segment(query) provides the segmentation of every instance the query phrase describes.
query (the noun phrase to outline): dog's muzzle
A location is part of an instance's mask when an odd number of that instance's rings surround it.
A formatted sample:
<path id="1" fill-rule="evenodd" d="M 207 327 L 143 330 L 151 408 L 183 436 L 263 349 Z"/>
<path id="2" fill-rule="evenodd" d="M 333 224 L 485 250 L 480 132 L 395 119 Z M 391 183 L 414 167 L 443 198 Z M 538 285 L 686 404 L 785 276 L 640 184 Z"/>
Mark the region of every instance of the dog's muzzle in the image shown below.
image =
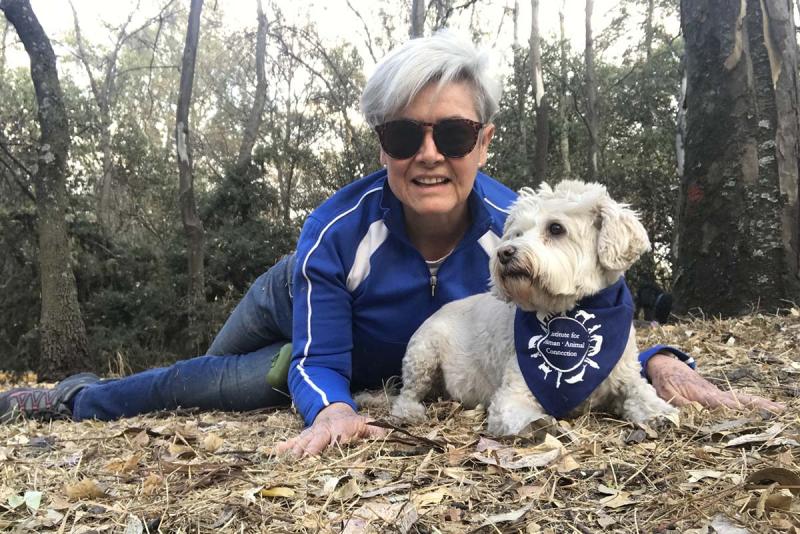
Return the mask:
<path id="1" fill-rule="evenodd" d="M 512 245 L 504 245 L 497 250 L 497 254 L 499 262 L 503 265 L 506 265 L 511 262 L 514 258 L 517 252 L 517 248 Z"/>
<path id="2" fill-rule="evenodd" d="M 532 273 L 530 269 L 520 257 L 518 248 L 510 244 L 506 244 L 497 249 L 496 253 L 499 264 L 499 274 L 504 278 L 532 278 Z"/>

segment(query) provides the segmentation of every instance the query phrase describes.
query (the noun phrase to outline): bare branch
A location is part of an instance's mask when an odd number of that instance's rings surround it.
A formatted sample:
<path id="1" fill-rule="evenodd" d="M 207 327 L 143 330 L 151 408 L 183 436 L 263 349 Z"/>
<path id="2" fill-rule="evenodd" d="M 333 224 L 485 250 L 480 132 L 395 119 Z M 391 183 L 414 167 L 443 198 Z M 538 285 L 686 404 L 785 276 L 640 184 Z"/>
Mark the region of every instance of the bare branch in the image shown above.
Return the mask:
<path id="1" fill-rule="evenodd" d="M 72 10 L 75 34 L 79 53 L 77 57 L 84 67 L 89 79 L 91 89 L 97 103 L 99 104 L 101 99 L 100 92 L 89 62 L 89 57 L 84 48 L 83 40 L 78 20 L 78 16 L 72 0 L 69 1 Z"/>
<path id="2" fill-rule="evenodd" d="M 0 164 L 7 169 L 8 172 L 4 173 L 3 174 L 7 181 L 9 176 L 13 179 L 16 184 L 20 189 L 28 198 L 34 202 L 36 201 L 36 197 L 29 187 L 20 179 L 17 173 L 4 159 L 0 158 Z"/>
<path id="3" fill-rule="evenodd" d="M 372 60 L 376 63 L 378 62 L 372 46 L 372 38 L 369 29 L 368 25 L 359 11 L 354 8 L 349 0 L 345 0 L 348 6 L 358 18 L 361 22 L 366 36 L 365 43 Z"/>
<path id="4" fill-rule="evenodd" d="M 33 177 L 33 174 L 30 169 L 29 169 L 8 150 L 6 143 L 0 140 L 0 148 L 13 163 L 20 169 L 25 172 L 28 177 Z"/>

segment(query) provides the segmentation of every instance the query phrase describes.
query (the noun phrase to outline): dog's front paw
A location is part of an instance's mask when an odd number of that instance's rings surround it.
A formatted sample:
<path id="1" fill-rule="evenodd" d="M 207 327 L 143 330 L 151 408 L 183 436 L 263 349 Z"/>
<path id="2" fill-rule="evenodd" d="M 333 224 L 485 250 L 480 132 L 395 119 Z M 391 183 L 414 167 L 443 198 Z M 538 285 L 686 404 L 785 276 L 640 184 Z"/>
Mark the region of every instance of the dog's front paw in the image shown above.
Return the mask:
<path id="1" fill-rule="evenodd" d="M 656 398 L 644 403 L 634 403 L 626 400 L 625 413 L 626 419 L 637 424 L 645 424 L 654 428 L 660 428 L 674 421 L 678 413 L 677 409 L 662 399 Z"/>
<path id="2" fill-rule="evenodd" d="M 392 406 L 391 415 L 410 422 L 420 422 L 426 419 L 426 410 L 423 404 L 416 400 L 401 395 L 395 399 Z"/>

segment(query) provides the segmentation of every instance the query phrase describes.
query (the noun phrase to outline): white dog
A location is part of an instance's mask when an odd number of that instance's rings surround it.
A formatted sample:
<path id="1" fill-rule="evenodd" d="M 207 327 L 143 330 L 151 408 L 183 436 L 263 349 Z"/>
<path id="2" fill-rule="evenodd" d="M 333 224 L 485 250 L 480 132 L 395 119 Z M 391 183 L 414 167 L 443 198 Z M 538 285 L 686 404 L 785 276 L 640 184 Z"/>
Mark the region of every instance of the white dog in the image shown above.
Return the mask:
<path id="1" fill-rule="evenodd" d="M 488 431 L 497 435 L 517 434 L 534 421 L 550 416 L 573 416 L 590 408 L 605 408 L 632 422 L 645 423 L 676 413 L 641 375 L 636 342 L 632 324 L 633 304 L 621 274 L 650 247 L 646 232 L 633 211 L 613 201 L 602 185 L 564 180 L 553 189 L 543 184 L 538 191 L 523 189 L 508 218 L 500 244 L 490 260 L 492 291 L 447 304 L 424 323 L 410 339 L 403 363 L 403 387 L 392 408 L 392 414 L 407 420 L 421 420 L 426 414 L 421 402 L 440 375 L 448 394 L 466 405 L 488 404 Z"/>

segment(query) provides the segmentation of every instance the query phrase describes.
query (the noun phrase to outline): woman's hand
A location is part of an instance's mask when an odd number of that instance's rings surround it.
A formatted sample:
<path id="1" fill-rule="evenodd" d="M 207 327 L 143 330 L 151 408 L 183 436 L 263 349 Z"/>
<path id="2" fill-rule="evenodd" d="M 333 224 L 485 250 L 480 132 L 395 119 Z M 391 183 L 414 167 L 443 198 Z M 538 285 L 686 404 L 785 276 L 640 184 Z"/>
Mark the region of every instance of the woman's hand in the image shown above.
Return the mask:
<path id="1" fill-rule="evenodd" d="M 341 444 L 369 437 L 381 437 L 387 434 L 386 429 L 366 424 L 372 420 L 356 413 L 349 405 L 342 403 L 334 403 L 321 410 L 311 426 L 302 431 L 299 435 L 275 445 L 275 453 L 288 453 L 297 457 L 308 455 L 317 455 L 327 447 L 336 443 Z"/>
<path id="2" fill-rule="evenodd" d="M 716 386 L 705 379 L 683 362 L 670 355 L 658 353 L 647 362 L 646 373 L 660 397 L 677 406 L 682 406 L 695 401 L 708 408 L 724 407 L 736 409 L 751 408 L 759 408 L 775 413 L 779 413 L 785 410 L 785 405 L 757 396 L 735 391 L 722 391 Z"/>

